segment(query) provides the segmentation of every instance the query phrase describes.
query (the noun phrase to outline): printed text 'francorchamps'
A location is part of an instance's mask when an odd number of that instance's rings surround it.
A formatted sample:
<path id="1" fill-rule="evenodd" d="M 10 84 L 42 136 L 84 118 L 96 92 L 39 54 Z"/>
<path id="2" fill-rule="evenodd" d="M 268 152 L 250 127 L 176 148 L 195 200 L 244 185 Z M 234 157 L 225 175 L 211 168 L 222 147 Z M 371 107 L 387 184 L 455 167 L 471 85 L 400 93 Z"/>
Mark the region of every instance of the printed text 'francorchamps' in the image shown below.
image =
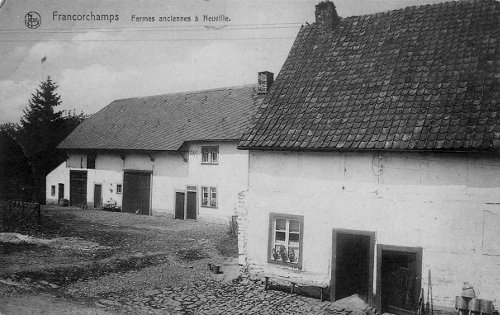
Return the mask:
<path id="1" fill-rule="evenodd" d="M 53 21 L 107 21 L 110 23 L 114 21 L 119 21 L 119 14 L 96 14 L 93 12 L 82 14 L 61 14 L 57 11 L 53 11 Z"/>

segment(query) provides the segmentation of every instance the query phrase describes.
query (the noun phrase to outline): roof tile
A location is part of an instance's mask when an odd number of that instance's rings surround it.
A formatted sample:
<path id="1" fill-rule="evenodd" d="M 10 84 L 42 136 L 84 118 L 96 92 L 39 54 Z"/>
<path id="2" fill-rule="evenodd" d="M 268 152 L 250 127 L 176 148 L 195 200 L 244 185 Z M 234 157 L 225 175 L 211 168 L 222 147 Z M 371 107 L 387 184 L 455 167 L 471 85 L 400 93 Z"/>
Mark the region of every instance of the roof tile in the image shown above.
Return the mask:
<path id="1" fill-rule="evenodd" d="M 262 149 L 275 147 L 332 150 L 340 149 L 433 150 L 482 150 L 492 148 L 494 143 L 500 143 L 500 37 L 500 3 L 494 0 L 472 1 L 463 0 L 416 7 L 343 19 L 333 32 L 322 32 L 317 24 L 302 27 L 279 75 L 255 117 L 255 121 L 240 139 L 239 147 L 249 149 L 255 148 Z M 311 131 L 313 135 L 307 137 L 299 130 Z M 289 130 L 294 130 L 293 137 L 289 137 Z"/>
<path id="2" fill-rule="evenodd" d="M 199 91 L 168 94 L 163 95 L 116 100 L 83 122 L 65 139 L 59 144 L 58 148 L 66 149 L 117 150 L 177 150 L 187 141 L 220 140 L 237 140 L 248 125 L 251 118 L 262 101 L 262 97 L 257 95 L 254 90 L 254 86 L 245 86 Z"/>

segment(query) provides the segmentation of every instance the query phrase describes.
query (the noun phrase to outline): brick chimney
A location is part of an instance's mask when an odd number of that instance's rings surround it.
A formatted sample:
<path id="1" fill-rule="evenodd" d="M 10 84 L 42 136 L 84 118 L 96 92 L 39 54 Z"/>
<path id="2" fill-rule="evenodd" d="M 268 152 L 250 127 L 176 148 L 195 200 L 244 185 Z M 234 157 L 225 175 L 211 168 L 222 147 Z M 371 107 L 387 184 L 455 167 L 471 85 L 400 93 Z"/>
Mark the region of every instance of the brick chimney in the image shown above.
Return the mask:
<path id="1" fill-rule="evenodd" d="M 316 23 L 318 24 L 323 31 L 329 32 L 333 31 L 340 22 L 340 18 L 337 14 L 335 7 L 333 3 L 327 0 L 325 0 L 316 5 L 315 16 Z"/>
<path id="2" fill-rule="evenodd" d="M 264 71 L 258 73 L 258 82 L 257 93 L 260 94 L 267 94 L 269 91 L 274 81 L 274 75 L 272 72 Z"/>

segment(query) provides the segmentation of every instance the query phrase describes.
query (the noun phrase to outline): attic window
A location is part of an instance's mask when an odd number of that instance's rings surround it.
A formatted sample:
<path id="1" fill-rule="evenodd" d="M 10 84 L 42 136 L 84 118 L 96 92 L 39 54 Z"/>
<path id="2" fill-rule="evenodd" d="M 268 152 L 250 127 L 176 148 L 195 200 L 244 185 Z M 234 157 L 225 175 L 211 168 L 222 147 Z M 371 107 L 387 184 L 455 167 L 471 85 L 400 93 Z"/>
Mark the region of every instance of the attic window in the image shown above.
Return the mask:
<path id="1" fill-rule="evenodd" d="M 96 157 L 95 154 L 87 154 L 87 169 L 95 169 L 95 161 Z"/>
<path id="2" fill-rule="evenodd" d="M 217 146 L 203 146 L 201 147 L 202 155 L 202 164 L 218 164 L 219 147 Z"/>

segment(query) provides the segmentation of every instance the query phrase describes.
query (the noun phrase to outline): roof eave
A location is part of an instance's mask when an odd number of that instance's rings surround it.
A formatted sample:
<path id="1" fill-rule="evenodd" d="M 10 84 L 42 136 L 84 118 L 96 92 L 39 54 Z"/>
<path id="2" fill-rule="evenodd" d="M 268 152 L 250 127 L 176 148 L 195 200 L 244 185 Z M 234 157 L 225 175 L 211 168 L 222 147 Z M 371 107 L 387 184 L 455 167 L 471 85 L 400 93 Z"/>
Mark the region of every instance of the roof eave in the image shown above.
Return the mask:
<path id="1" fill-rule="evenodd" d="M 490 149 L 472 149 L 468 150 L 462 149 L 396 149 L 375 148 L 371 149 L 361 149 L 331 148 L 300 148 L 278 147 L 268 147 L 246 146 L 239 146 L 236 148 L 240 150 L 257 151 L 278 151 L 301 152 L 324 152 L 322 153 L 331 152 L 360 152 L 358 153 L 367 152 L 388 152 L 411 153 L 476 153 L 480 154 L 495 153 L 500 153 L 500 148 L 494 147 Z"/>

